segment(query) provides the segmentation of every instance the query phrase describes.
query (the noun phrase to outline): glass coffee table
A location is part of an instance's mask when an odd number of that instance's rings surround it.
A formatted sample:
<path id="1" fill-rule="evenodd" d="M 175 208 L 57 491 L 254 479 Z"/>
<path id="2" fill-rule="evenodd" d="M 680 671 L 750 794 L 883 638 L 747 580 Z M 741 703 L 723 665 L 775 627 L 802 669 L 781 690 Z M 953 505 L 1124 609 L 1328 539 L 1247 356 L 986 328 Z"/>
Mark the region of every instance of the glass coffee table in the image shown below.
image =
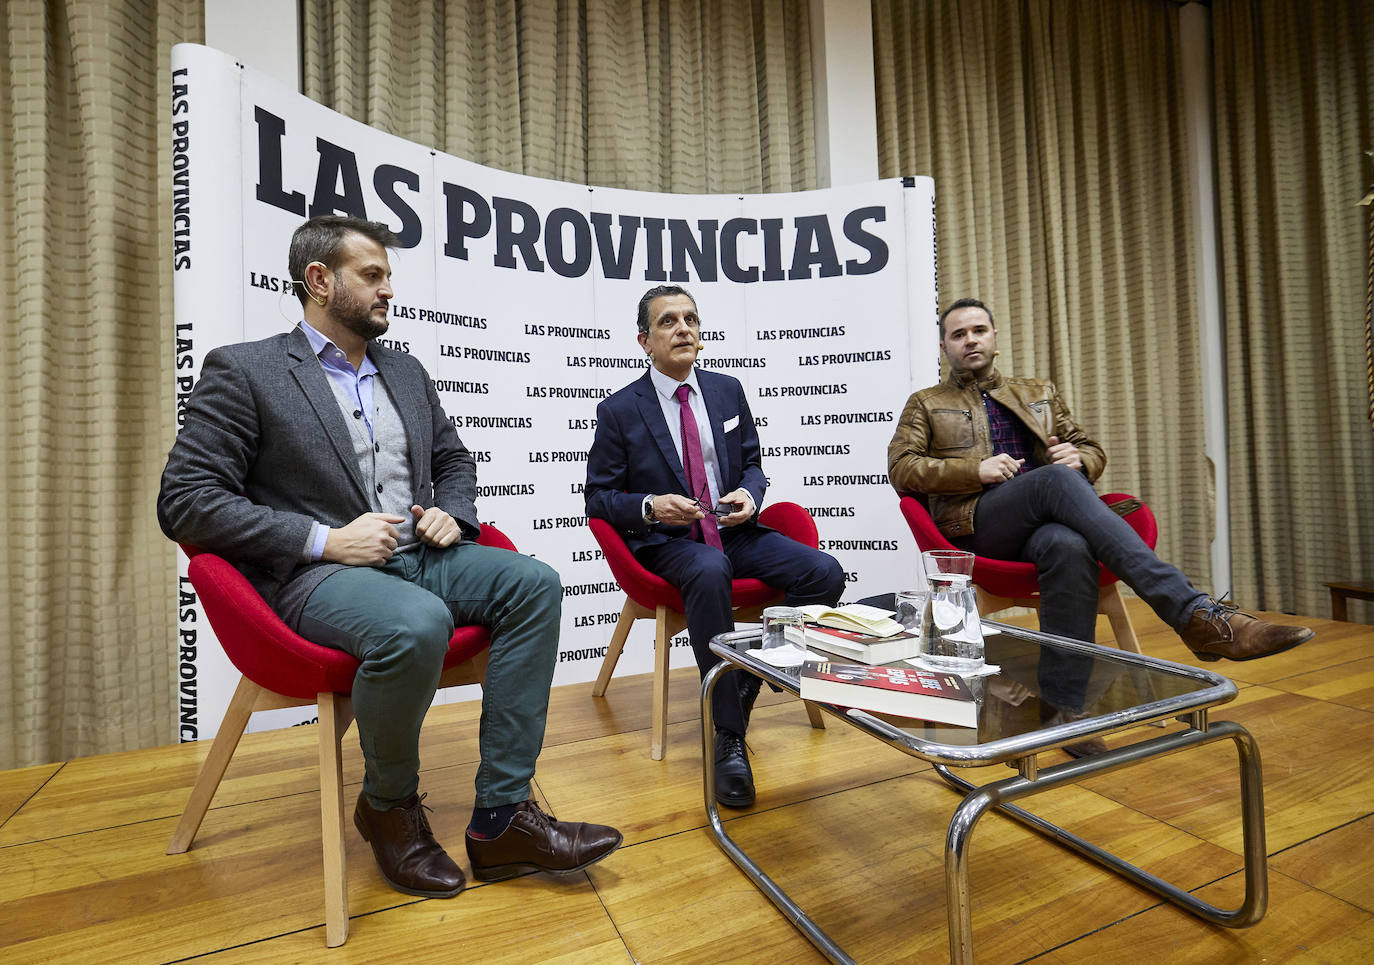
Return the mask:
<path id="1" fill-rule="evenodd" d="M 967 872 L 968 844 L 978 819 L 993 808 L 1212 923 L 1243 928 L 1261 920 L 1267 906 L 1267 875 L 1260 757 L 1255 741 L 1241 725 L 1230 721 L 1209 722 L 1208 711 L 1235 698 L 1237 686 L 1220 675 L 1192 667 L 984 620 L 987 662 L 1001 668 L 993 675 L 968 679 L 979 703 L 977 728 L 883 718 L 863 711 L 820 702 L 815 706 L 860 731 L 907 754 L 932 763 L 940 777 L 965 795 L 949 822 L 945 852 L 945 882 L 950 961 L 973 962 L 971 911 Z M 1012 803 L 1097 774 L 1223 740 L 1235 742 L 1239 760 L 1245 889 L 1244 902 L 1234 910 L 1220 909 Z M 799 697 L 800 685 L 796 669 L 781 669 L 759 660 L 760 632 L 756 629 L 719 635 L 710 646 L 723 659 L 702 680 L 702 710 L 705 807 L 716 843 L 832 963 L 853 962 L 728 835 L 714 797 L 714 728 L 711 695 L 723 673 L 736 667 Z M 1162 724 L 1178 718 L 1186 728 L 1042 768 L 1036 755 L 1146 724 Z M 953 769 L 998 763 L 1014 767 L 1017 775 L 978 786 L 962 778 Z"/>

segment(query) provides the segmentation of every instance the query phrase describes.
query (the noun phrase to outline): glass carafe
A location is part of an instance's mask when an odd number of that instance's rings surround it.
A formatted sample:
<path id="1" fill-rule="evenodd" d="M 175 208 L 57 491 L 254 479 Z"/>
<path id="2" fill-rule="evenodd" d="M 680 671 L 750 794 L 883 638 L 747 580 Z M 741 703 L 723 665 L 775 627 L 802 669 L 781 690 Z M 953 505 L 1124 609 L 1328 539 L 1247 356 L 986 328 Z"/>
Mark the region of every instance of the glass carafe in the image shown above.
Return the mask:
<path id="1" fill-rule="evenodd" d="M 933 668 L 959 673 L 969 673 L 979 670 L 984 665 L 984 642 L 976 601 L 976 594 L 968 576 L 948 573 L 929 573 L 931 593 L 926 602 L 921 628 L 920 657 L 922 662 Z"/>

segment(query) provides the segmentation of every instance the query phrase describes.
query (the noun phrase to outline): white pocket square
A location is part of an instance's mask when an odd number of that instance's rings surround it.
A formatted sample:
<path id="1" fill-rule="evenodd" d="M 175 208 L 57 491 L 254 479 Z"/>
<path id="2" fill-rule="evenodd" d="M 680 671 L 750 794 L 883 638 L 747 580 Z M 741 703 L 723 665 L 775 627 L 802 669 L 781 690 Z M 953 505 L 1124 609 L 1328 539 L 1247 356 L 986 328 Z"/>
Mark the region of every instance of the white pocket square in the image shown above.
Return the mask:
<path id="1" fill-rule="evenodd" d="M 737 428 L 739 424 L 739 416 L 737 415 L 725 421 L 723 425 L 723 432 L 727 433 Z"/>

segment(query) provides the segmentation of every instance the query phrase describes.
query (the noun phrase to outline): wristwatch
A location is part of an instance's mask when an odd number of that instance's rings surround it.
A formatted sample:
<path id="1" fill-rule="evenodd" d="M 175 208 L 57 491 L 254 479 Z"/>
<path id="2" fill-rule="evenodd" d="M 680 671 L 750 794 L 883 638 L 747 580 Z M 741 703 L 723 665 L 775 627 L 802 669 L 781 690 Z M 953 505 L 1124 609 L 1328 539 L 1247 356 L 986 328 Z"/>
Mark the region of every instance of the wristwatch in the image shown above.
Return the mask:
<path id="1" fill-rule="evenodd" d="M 654 495 L 647 495 L 643 501 L 642 506 L 642 517 L 646 523 L 653 523 L 657 521 L 653 513 L 653 500 L 657 497 Z"/>

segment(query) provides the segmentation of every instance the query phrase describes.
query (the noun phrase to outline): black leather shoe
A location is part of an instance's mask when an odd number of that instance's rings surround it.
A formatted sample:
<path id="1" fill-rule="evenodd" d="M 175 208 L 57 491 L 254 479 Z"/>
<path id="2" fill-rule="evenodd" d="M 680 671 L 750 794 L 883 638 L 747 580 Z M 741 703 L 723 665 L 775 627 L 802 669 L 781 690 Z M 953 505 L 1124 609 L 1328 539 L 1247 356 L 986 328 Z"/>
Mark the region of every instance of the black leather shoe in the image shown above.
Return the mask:
<path id="1" fill-rule="evenodd" d="M 741 679 L 739 685 L 740 702 L 746 729 L 750 721 L 751 713 L 761 689 L 762 679 L 742 671 L 737 671 Z"/>
<path id="2" fill-rule="evenodd" d="M 1108 750 L 1108 744 L 1100 737 L 1088 737 L 1078 741 L 1062 746 L 1063 751 L 1073 758 L 1080 758 L 1102 753 Z M 1043 713 L 1048 707 L 1042 705 L 1042 723 L 1046 728 L 1083 719 L 1085 714 L 1071 712 L 1056 708 L 1053 713 L 1046 718 Z"/>
<path id="3" fill-rule="evenodd" d="M 400 892 L 423 897 L 446 898 L 456 896 L 466 886 L 463 873 L 434 838 L 422 803 L 424 796 L 413 795 L 401 804 L 381 812 L 373 808 L 361 792 L 354 813 L 354 824 L 364 839 L 369 842 L 382 875 L 389 885 Z"/>
<path id="4" fill-rule="evenodd" d="M 531 872 L 569 874 L 583 869 L 612 853 L 622 842 L 622 834 L 612 827 L 583 823 L 557 821 L 547 815 L 532 800 L 519 804 L 508 828 L 494 838 L 477 838 L 470 832 L 465 835 L 466 848 L 475 878 L 481 881 L 496 881 Z"/>
<path id="5" fill-rule="evenodd" d="M 720 804 L 733 808 L 743 808 L 752 805 L 755 800 L 755 787 L 743 736 L 722 730 L 717 730 L 714 749 L 715 759 L 715 797 Z"/>

